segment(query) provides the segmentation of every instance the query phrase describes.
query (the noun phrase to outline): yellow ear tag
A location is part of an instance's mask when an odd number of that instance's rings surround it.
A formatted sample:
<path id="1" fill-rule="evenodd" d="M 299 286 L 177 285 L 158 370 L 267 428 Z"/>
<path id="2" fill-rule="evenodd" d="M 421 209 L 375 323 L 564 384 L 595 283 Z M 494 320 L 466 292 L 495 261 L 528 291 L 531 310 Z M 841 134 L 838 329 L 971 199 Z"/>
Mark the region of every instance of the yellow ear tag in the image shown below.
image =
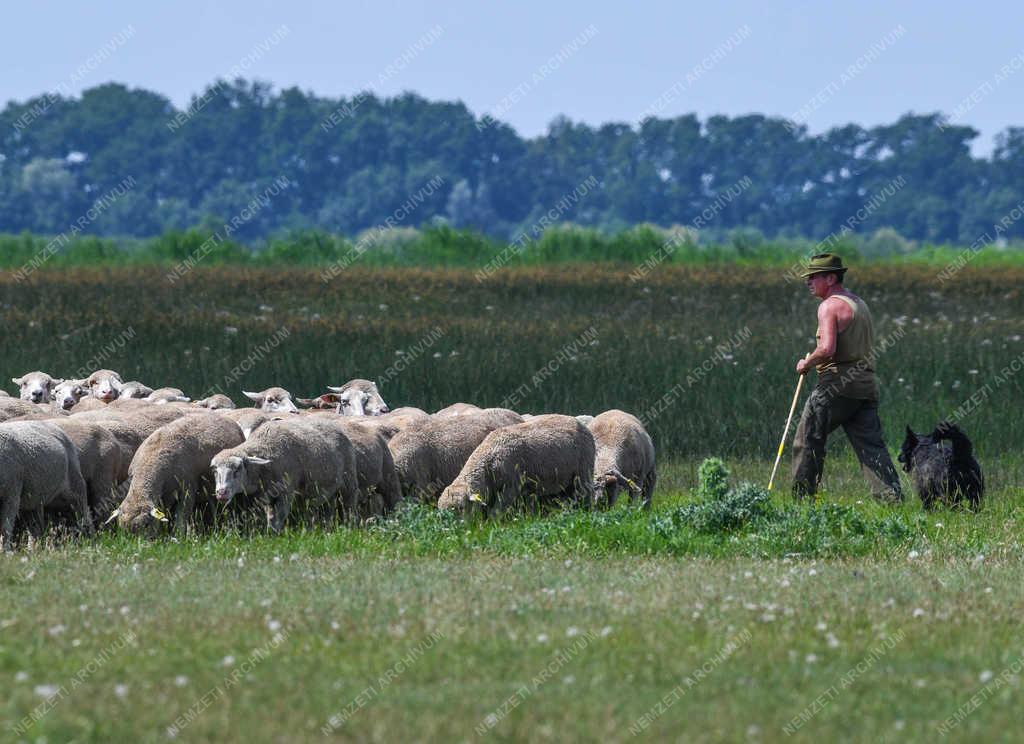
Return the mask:
<path id="1" fill-rule="evenodd" d="M 167 522 L 168 518 L 159 508 L 155 507 L 151 510 L 150 515 L 156 519 L 163 522 Z"/>
<path id="2" fill-rule="evenodd" d="M 103 524 L 105 525 L 115 520 L 120 514 L 122 510 L 118 509 L 115 509 Z"/>
<path id="3" fill-rule="evenodd" d="M 474 493 L 469 496 L 469 500 L 483 504 L 487 504 L 483 499 L 479 493 Z"/>

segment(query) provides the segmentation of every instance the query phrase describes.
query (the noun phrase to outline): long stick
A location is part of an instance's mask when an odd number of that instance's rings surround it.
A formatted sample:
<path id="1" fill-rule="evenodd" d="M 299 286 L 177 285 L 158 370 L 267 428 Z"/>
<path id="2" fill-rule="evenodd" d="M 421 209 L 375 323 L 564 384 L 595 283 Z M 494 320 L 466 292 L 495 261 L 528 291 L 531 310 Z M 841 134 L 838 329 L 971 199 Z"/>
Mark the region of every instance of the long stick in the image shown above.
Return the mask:
<path id="1" fill-rule="evenodd" d="M 806 373 L 799 375 L 798 383 L 792 402 L 777 453 L 771 474 L 767 490 L 771 491 L 776 473 L 783 453 L 784 446 L 792 419 L 798 400 L 803 381 Z"/>

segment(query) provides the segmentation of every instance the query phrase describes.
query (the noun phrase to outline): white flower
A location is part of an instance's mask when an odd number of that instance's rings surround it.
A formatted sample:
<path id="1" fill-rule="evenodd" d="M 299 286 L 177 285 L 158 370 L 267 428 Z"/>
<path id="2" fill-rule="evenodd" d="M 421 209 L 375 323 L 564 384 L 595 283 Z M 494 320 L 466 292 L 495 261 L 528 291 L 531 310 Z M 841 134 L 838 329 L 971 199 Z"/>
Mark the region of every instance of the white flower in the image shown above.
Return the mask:
<path id="1" fill-rule="evenodd" d="M 600 633 L 600 637 L 607 637 L 612 632 L 612 628 L 609 626 L 605 626 L 601 629 Z"/>
<path id="2" fill-rule="evenodd" d="M 57 694 L 60 689 L 59 686 L 51 684 L 44 684 L 42 685 L 38 685 L 33 688 L 34 693 L 39 696 L 47 699 L 52 697 Z"/>
<path id="3" fill-rule="evenodd" d="M 818 658 L 814 653 L 806 654 L 805 661 L 808 664 L 812 664 L 817 662 Z"/>
<path id="4" fill-rule="evenodd" d="M 183 687 L 187 685 L 188 681 L 188 677 L 184 675 L 177 675 L 174 679 L 174 684 L 178 687 Z"/>
<path id="5" fill-rule="evenodd" d="M 549 637 L 546 633 L 542 633 L 537 635 L 536 639 L 538 643 L 548 643 Z"/>
<path id="6" fill-rule="evenodd" d="M 116 696 L 120 698 L 124 698 L 127 694 L 129 690 L 128 686 L 124 684 L 118 684 L 114 686 L 114 692 Z"/>
<path id="7" fill-rule="evenodd" d="M 222 659 L 221 666 L 229 667 L 233 665 L 235 661 L 235 657 L 232 655 L 227 655 Z"/>
<path id="8" fill-rule="evenodd" d="M 823 631 L 827 630 L 827 625 L 823 621 L 819 621 L 815 627 L 816 630 L 820 632 L 825 632 Z"/>
<path id="9" fill-rule="evenodd" d="M 566 632 L 567 637 L 573 637 L 577 636 L 580 632 L 578 628 L 574 626 L 570 626 Z"/>
<path id="10" fill-rule="evenodd" d="M 58 624 L 49 628 L 48 632 L 50 636 L 55 636 L 63 634 L 66 630 L 66 626 L 62 624 Z"/>
<path id="11" fill-rule="evenodd" d="M 912 614 L 915 618 L 924 616 L 926 611 L 921 608 L 915 608 Z"/>
<path id="12" fill-rule="evenodd" d="M 917 550 L 912 550 L 907 554 L 908 559 L 912 560 L 918 558 L 919 554 Z"/>
<path id="13" fill-rule="evenodd" d="M 15 674 L 14 680 L 18 682 L 26 681 L 29 676 L 27 672 L 23 671 L 20 671 Z"/>
<path id="14" fill-rule="evenodd" d="M 827 643 L 830 648 L 835 648 L 839 647 L 840 643 L 834 634 L 828 633 L 826 637 Z"/>
<path id="15" fill-rule="evenodd" d="M 272 619 L 267 622 L 267 628 L 273 633 L 278 631 L 281 626 L 281 622 L 277 620 Z"/>
<path id="16" fill-rule="evenodd" d="M 979 675 L 979 682 L 983 684 L 988 682 L 994 677 L 993 672 L 989 670 L 983 670 Z"/>

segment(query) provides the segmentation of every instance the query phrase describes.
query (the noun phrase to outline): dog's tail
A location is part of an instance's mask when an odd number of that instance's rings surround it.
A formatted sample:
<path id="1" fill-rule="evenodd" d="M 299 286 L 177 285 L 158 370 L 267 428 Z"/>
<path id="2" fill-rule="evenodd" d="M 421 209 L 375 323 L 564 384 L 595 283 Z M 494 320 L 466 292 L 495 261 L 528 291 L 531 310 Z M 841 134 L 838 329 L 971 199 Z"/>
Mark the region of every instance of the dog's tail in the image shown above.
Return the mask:
<path id="1" fill-rule="evenodd" d="M 933 441 L 949 440 L 952 444 L 954 462 L 967 463 L 973 461 L 973 445 L 966 435 L 955 423 L 947 422 L 942 422 L 936 426 L 931 436 Z"/>

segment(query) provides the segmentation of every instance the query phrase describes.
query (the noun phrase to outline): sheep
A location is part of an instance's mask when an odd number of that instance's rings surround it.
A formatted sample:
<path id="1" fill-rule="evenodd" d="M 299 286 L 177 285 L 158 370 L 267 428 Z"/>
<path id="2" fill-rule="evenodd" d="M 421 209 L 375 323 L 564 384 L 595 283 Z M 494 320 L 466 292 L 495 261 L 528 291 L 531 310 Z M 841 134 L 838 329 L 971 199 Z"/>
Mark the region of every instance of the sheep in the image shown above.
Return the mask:
<path id="1" fill-rule="evenodd" d="M 343 502 L 347 518 L 355 519 L 359 512 L 355 456 L 352 445 L 339 427 L 321 427 L 310 425 L 310 419 L 290 418 L 270 421 L 261 426 L 243 443 L 218 453 L 207 463 L 214 473 L 216 499 L 225 504 L 238 494 L 253 494 L 263 502 L 269 530 L 276 533 L 284 528 L 296 495 L 309 507 L 323 507 L 329 517 L 334 515 L 338 497 Z"/>
<path id="2" fill-rule="evenodd" d="M 360 513 L 361 517 L 381 516 L 393 510 L 403 496 L 392 455 L 386 439 L 372 426 L 366 426 L 361 419 L 343 416 L 332 415 L 302 419 L 315 428 L 333 427 L 340 429 L 353 446 L 357 482 L 360 494 L 360 504 L 364 507 Z"/>
<path id="3" fill-rule="evenodd" d="M 144 399 L 155 391 L 150 387 L 138 381 L 130 381 L 122 384 L 119 391 L 119 397 L 123 398 L 140 399 Z"/>
<path id="4" fill-rule="evenodd" d="M 254 430 L 264 423 L 275 418 L 276 414 L 267 412 L 257 409 L 247 408 L 249 409 L 217 409 L 216 414 L 236 422 L 241 429 L 245 438 L 248 439 Z"/>
<path id="5" fill-rule="evenodd" d="M 280 387 L 272 387 L 257 393 L 243 391 L 244 395 L 254 401 L 255 408 L 269 412 L 295 412 L 299 411 L 293 400 L 290 392 Z"/>
<path id="6" fill-rule="evenodd" d="M 72 407 L 71 412 L 76 413 L 82 413 L 90 411 L 103 411 L 108 407 L 108 403 L 103 400 L 89 396 L 82 399 Z M 116 398 L 112 403 L 118 402 Z"/>
<path id="7" fill-rule="evenodd" d="M 51 392 L 51 401 L 54 406 L 63 410 L 69 410 L 89 395 L 88 389 L 85 386 L 85 380 L 79 379 L 64 379 L 54 386 Z"/>
<path id="8" fill-rule="evenodd" d="M 118 484 L 123 482 L 129 478 L 129 466 L 135 453 L 149 436 L 162 426 L 182 418 L 185 414 L 180 409 L 170 406 L 155 406 L 138 401 L 132 401 L 138 405 L 131 409 L 122 408 L 112 409 L 113 403 L 102 411 L 89 411 L 71 414 L 71 420 L 96 422 L 108 429 L 116 438 L 122 449 L 122 467 L 118 475 Z"/>
<path id="9" fill-rule="evenodd" d="M 297 402 L 307 407 L 312 410 L 325 410 L 336 411 L 340 402 L 341 395 L 335 393 L 327 393 L 314 398 L 296 398 Z"/>
<path id="10" fill-rule="evenodd" d="M 171 402 L 189 402 L 192 400 L 181 390 L 176 388 L 164 387 L 152 391 L 144 398 L 147 402 L 159 404 L 165 404 Z"/>
<path id="11" fill-rule="evenodd" d="M 529 495 L 539 500 L 551 500 L 590 505 L 593 500 L 593 472 L 596 448 L 592 433 L 573 417 L 556 414 L 536 416 L 523 423 L 502 427 L 489 433 L 471 455 L 456 478 L 441 494 L 437 506 L 442 509 L 468 510 L 475 503 L 492 514 L 500 513 Z"/>
<path id="12" fill-rule="evenodd" d="M 458 402 L 450 405 L 435 412 L 434 416 L 456 416 L 481 411 L 481 408 L 473 404 Z"/>
<path id="13" fill-rule="evenodd" d="M 442 490 L 454 480 L 473 452 L 490 432 L 502 426 L 523 422 L 518 415 L 508 411 L 511 416 L 500 413 L 505 409 L 489 409 L 478 413 L 455 416 L 431 417 L 420 426 L 400 432 L 390 440 L 389 447 L 393 456 L 403 494 L 407 498 L 413 498 L 435 505 Z"/>
<path id="14" fill-rule="evenodd" d="M 412 412 L 392 412 L 378 416 L 369 416 L 357 418 L 359 424 L 365 428 L 371 428 L 388 441 L 400 432 L 405 430 L 414 429 L 430 420 L 431 416 L 417 409 L 405 409 Z"/>
<path id="15" fill-rule="evenodd" d="M 23 400 L 19 398 L 8 397 L 0 400 L 0 422 L 5 421 L 21 416 L 35 414 L 40 411 L 39 406 L 27 400 Z"/>
<path id="16" fill-rule="evenodd" d="M 596 447 L 595 466 L 595 506 L 614 506 L 621 487 L 629 489 L 631 504 L 640 498 L 643 508 L 649 510 L 656 482 L 655 451 L 651 438 L 640 421 L 635 416 L 614 408 L 594 417 L 588 427 L 594 438 Z"/>
<path id="17" fill-rule="evenodd" d="M 136 532 L 152 533 L 159 523 L 168 520 L 164 513 L 174 508 L 174 527 L 180 534 L 186 530 L 199 495 L 210 487 L 209 466 L 211 459 L 220 452 L 241 444 L 244 440 L 238 425 L 225 418 L 211 415 L 202 417 L 183 417 L 158 428 L 142 443 L 132 460 L 130 468 L 131 483 L 125 498 L 111 515 L 121 527 Z"/>
<path id="18" fill-rule="evenodd" d="M 0 390 L 0 397 L 10 397 L 9 393 L 8 393 L 5 391 Z"/>
<path id="19" fill-rule="evenodd" d="M 101 369 L 93 372 L 86 378 L 85 383 L 92 396 L 106 402 L 109 402 L 119 397 L 121 388 L 123 384 L 120 374 L 111 370 Z"/>
<path id="20" fill-rule="evenodd" d="M 12 550 L 15 521 L 19 513 L 30 513 L 41 521 L 42 507 L 63 502 L 70 507 L 77 519 L 80 530 L 87 535 L 94 531 L 87 500 L 86 486 L 81 473 L 77 452 L 69 437 L 52 423 L 39 421 L 27 421 L 0 424 L 0 504 L 0 541 L 4 550 Z"/>
<path id="21" fill-rule="evenodd" d="M 328 386 L 328 390 L 338 393 L 338 413 L 357 416 L 376 416 L 388 413 L 390 409 L 381 396 L 375 383 L 364 379 L 353 379 L 340 386 Z"/>
<path id="22" fill-rule="evenodd" d="M 35 371 L 16 378 L 11 378 L 13 383 L 20 387 L 20 399 L 34 403 L 49 403 L 52 399 L 52 391 L 56 386 L 64 381 L 63 379 L 55 379 L 48 374 L 40 371 Z"/>
<path id="23" fill-rule="evenodd" d="M 98 422 L 67 418 L 53 419 L 52 423 L 64 432 L 75 446 L 79 458 L 80 468 L 85 484 L 88 503 L 93 520 L 105 518 L 114 506 L 114 489 L 121 481 L 119 477 L 129 465 L 122 462 L 124 451 L 120 443 L 110 430 Z"/>
<path id="24" fill-rule="evenodd" d="M 212 410 L 228 410 L 237 408 L 234 403 L 227 395 L 218 393 L 194 402 L 194 405 Z"/>
<path id="25" fill-rule="evenodd" d="M 575 417 L 581 424 L 585 426 L 589 426 L 595 417 L 592 415 L 583 414 L 585 415 L 576 415 Z"/>

